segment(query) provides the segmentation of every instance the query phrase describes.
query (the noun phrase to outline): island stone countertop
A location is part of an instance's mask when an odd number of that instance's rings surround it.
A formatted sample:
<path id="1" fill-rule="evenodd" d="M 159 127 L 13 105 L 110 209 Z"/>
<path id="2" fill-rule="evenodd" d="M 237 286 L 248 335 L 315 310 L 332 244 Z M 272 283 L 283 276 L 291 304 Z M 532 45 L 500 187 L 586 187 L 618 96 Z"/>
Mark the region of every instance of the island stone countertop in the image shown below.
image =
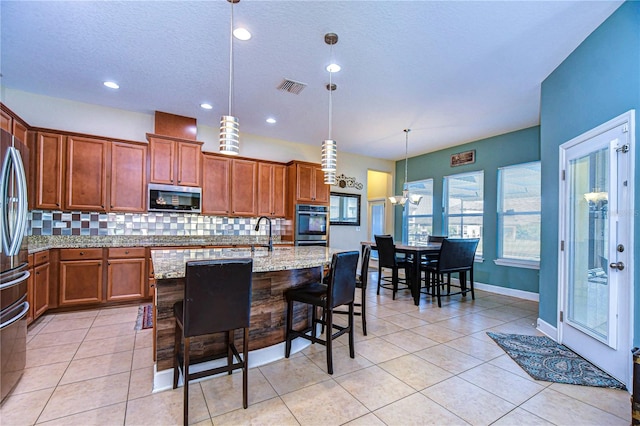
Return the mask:
<path id="1" fill-rule="evenodd" d="M 245 258 L 253 258 L 253 272 L 264 272 L 311 268 L 330 265 L 333 253 L 342 251 L 324 247 L 276 246 L 270 253 L 266 248 L 258 247 L 253 251 L 247 248 L 220 248 L 151 250 L 155 278 L 159 280 L 166 279 L 184 278 L 186 262 L 194 260 Z"/>
<path id="2" fill-rule="evenodd" d="M 122 247 L 151 247 L 196 246 L 228 246 L 232 245 L 247 246 L 261 244 L 266 244 L 268 240 L 266 236 L 244 236 L 222 235 L 200 236 L 165 236 L 143 235 L 120 235 L 98 236 L 27 236 L 29 254 L 50 249 L 67 248 L 99 248 Z M 291 242 L 281 242 L 278 236 L 274 236 L 274 244 L 281 244 L 285 246 L 292 246 Z"/>

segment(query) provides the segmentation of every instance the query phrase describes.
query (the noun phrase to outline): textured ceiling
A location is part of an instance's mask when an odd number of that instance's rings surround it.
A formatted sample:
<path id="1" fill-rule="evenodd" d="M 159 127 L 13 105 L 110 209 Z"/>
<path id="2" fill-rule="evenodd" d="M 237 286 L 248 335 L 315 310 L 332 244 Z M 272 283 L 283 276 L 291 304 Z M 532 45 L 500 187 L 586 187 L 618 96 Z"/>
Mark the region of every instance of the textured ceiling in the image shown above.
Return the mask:
<path id="1" fill-rule="evenodd" d="M 335 32 L 340 36 L 332 55 L 343 70 L 332 77 L 338 88 L 333 95 L 333 136 L 341 150 L 386 159 L 404 158 L 404 128 L 410 127 L 409 154 L 414 155 L 539 124 L 540 83 L 623 2 L 619 1 L 274 1 L 243 0 L 234 6 L 235 26 L 246 26 L 253 34 L 251 41 L 234 41 L 235 84 L 233 114 L 239 117 L 242 132 L 319 146 L 328 136 L 328 74 L 324 69 L 331 59 L 330 48 L 324 41 L 324 33 Z M 4 1 L 0 2 L 2 86 L 12 89 L 146 113 L 156 110 L 197 118 L 197 123 L 217 127 L 220 116 L 228 113 L 229 43 L 230 2 L 224 1 Z M 276 90 L 284 77 L 308 84 L 298 96 Z M 112 92 L 101 85 L 104 80 L 116 80 L 122 89 Z M 207 101 L 215 107 L 207 112 L 198 106 Z M 269 115 L 279 120 L 274 126 L 264 122 Z"/>

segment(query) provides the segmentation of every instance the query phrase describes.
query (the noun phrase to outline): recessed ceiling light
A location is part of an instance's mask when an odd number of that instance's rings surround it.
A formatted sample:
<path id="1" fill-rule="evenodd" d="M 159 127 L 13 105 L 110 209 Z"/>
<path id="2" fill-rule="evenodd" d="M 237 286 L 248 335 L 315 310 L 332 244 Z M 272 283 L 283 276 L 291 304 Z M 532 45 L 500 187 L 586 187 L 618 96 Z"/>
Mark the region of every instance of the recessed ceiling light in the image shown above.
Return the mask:
<path id="1" fill-rule="evenodd" d="M 243 28 L 236 28 L 233 32 L 234 37 L 235 37 L 240 40 L 245 41 L 251 39 L 252 35 L 247 29 Z"/>
<path id="2" fill-rule="evenodd" d="M 266 122 L 270 124 L 275 124 L 277 122 L 275 118 L 270 117 L 266 119 Z"/>
<path id="3" fill-rule="evenodd" d="M 341 68 L 338 64 L 332 63 L 333 64 L 329 64 L 326 68 L 327 71 L 331 73 L 339 72 L 341 69 Z"/>
<path id="4" fill-rule="evenodd" d="M 213 108 L 212 105 L 211 105 L 207 103 L 202 103 L 200 104 L 201 108 L 209 110 Z"/>
<path id="5" fill-rule="evenodd" d="M 106 81 L 102 84 L 107 87 L 113 89 L 119 89 L 119 85 L 116 83 L 112 81 Z"/>

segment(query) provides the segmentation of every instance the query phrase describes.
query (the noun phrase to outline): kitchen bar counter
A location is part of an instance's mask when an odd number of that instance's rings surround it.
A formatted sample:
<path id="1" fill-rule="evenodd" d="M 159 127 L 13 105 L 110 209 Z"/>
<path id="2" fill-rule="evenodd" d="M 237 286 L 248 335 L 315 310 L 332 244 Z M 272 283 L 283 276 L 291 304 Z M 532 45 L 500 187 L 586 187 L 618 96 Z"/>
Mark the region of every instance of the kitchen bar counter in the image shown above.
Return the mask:
<path id="1" fill-rule="evenodd" d="M 247 249 L 193 249 L 151 250 L 156 283 L 156 370 L 159 374 L 165 370 L 165 380 L 170 374 L 173 354 L 175 322 L 173 315 L 173 304 L 184 299 L 184 279 L 186 262 L 192 260 L 242 258 L 249 257 L 254 259 L 253 272 L 250 336 L 249 348 L 251 351 L 275 347 L 278 357 L 284 357 L 284 348 L 278 347 L 285 339 L 286 304 L 284 298 L 284 291 L 292 287 L 321 280 L 324 267 L 330 265 L 332 254 L 336 251 L 323 247 L 275 247 L 271 253 L 265 248 L 256 248 L 254 253 Z M 192 358 L 208 360 L 224 356 L 224 336 L 220 334 L 193 338 L 191 345 Z M 303 328 L 307 325 L 308 307 L 299 304 L 294 310 L 294 327 Z M 241 345 L 241 336 L 236 333 L 238 341 L 236 345 Z M 158 385 L 157 377 L 155 388 L 164 388 L 166 385 Z M 166 384 L 166 380 L 159 381 Z"/>
<path id="2" fill-rule="evenodd" d="M 199 236 L 176 236 L 128 235 L 111 235 L 107 236 L 27 236 L 29 254 L 50 249 L 65 248 L 100 248 L 123 247 L 168 247 L 191 246 L 247 246 L 267 243 L 267 237 L 257 235 L 247 236 L 225 235 Z M 274 235 L 274 243 L 279 245 L 278 237 Z M 283 245 L 291 245 L 291 243 L 283 243 Z"/>

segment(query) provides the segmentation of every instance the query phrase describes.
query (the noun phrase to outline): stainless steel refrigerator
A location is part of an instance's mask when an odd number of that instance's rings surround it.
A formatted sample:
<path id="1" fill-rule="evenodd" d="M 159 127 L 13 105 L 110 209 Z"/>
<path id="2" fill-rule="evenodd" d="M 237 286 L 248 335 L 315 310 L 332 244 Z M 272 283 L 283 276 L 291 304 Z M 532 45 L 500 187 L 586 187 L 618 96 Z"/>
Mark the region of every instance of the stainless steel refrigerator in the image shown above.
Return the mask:
<path id="1" fill-rule="evenodd" d="M 1 263 L 0 280 L 0 400 L 4 400 L 22 376 L 26 361 L 27 314 L 30 306 L 27 300 L 27 282 L 30 275 L 28 268 L 26 236 L 27 228 L 27 188 L 25 172 L 20 151 L 26 152 L 25 145 L 2 129 L 0 141 L 1 164 L 0 185 L 0 226 L 1 242 L 0 259 Z"/>

